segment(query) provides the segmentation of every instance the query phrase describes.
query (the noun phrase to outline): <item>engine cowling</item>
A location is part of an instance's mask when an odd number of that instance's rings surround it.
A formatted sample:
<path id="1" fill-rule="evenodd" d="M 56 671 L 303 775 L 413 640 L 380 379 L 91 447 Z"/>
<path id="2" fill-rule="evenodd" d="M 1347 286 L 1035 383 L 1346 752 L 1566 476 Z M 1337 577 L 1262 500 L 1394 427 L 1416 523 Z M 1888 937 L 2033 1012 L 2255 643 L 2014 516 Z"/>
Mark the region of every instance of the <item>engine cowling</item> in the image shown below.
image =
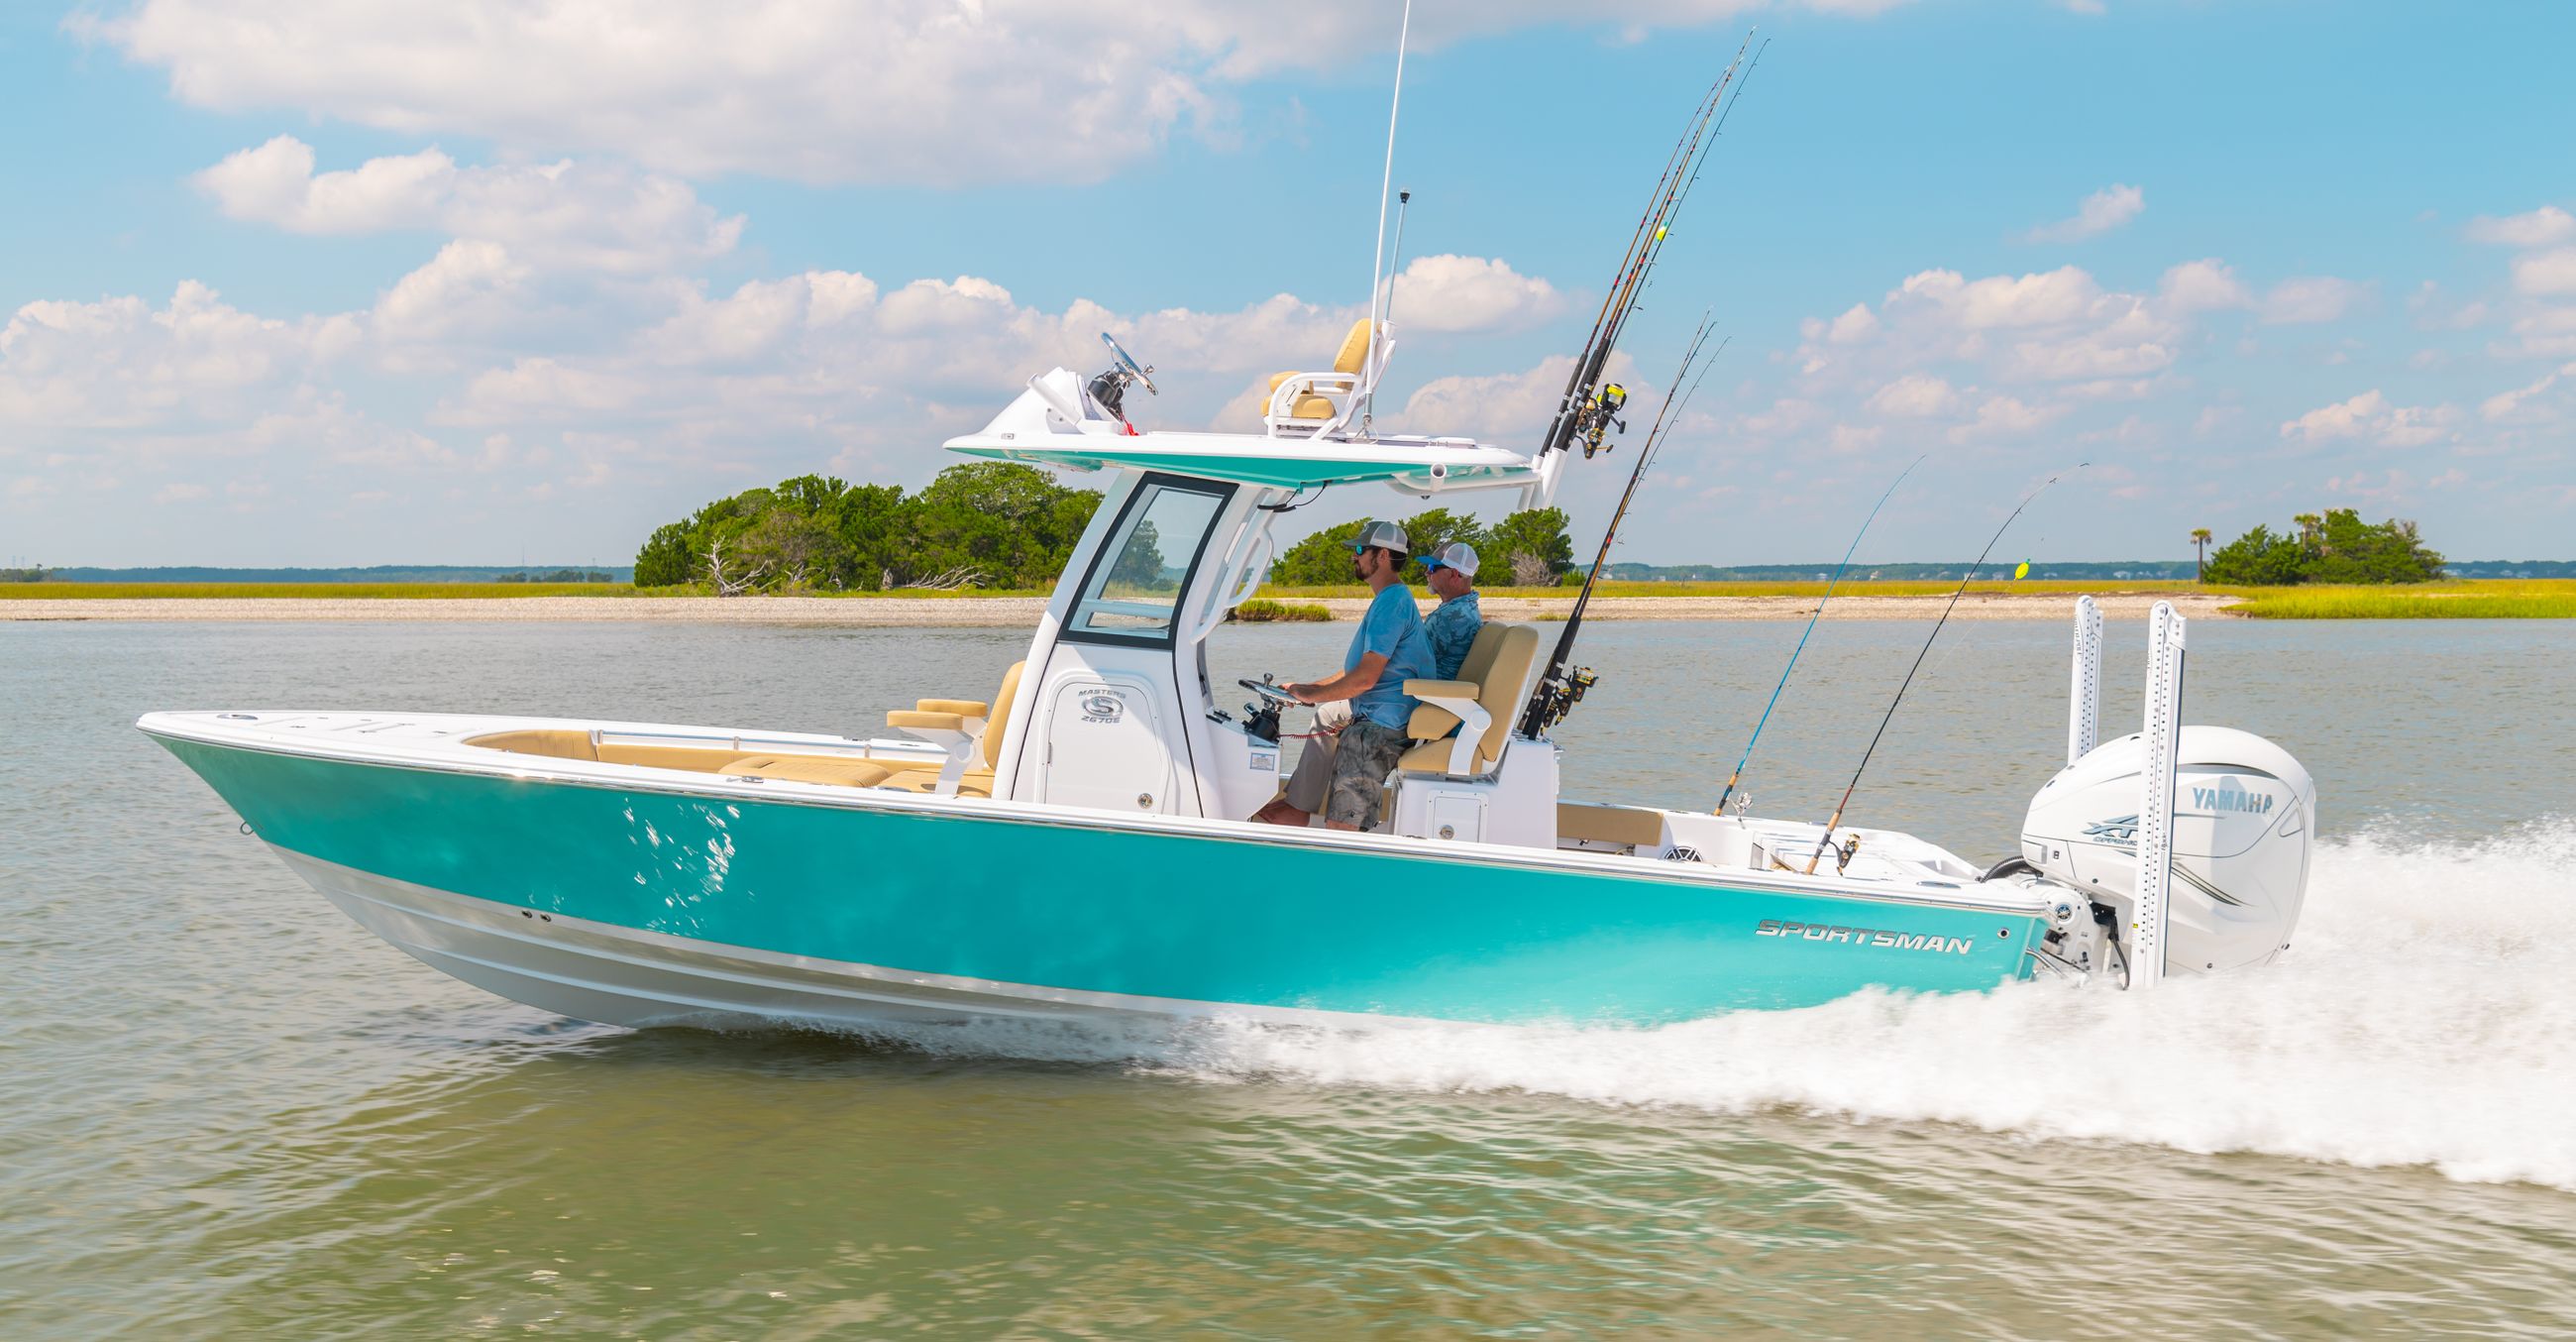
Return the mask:
<path id="1" fill-rule="evenodd" d="M 2268 962 L 2288 947 L 2303 901 L 2315 828 L 2315 788 L 2309 773 L 2280 746 L 2248 732 L 2224 727 L 2184 726 L 2180 731 L 2173 824 L 2174 852 L 2166 946 L 2168 974 L 2206 973 Z M 2042 874 L 2113 908 L 2123 928 L 2130 924 L 2137 869 L 2135 837 L 2141 800 L 2142 736 L 2134 734 L 2101 744 L 2051 779 L 2035 796 L 2023 826 L 2023 857 Z"/>

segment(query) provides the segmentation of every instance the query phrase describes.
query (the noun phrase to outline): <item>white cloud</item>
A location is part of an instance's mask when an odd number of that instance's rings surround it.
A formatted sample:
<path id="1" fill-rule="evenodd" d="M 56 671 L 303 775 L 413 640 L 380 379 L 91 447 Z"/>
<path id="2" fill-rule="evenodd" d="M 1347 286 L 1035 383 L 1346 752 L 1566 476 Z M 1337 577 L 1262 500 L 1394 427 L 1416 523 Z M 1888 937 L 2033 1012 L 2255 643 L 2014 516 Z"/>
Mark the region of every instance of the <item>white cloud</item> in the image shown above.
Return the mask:
<path id="1" fill-rule="evenodd" d="M 1925 418 L 1949 413 L 1959 405 L 1961 398 L 1946 379 L 1925 374 L 1909 374 L 1889 383 L 1870 396 L 1864 406 L 1872 412 L 1886 417 Z"/>
<path id="2" fill-rule="evenodd" d="M 2214 257 L 2177 264 L 2164 272 L 2159 288 L 2161 300 L 2167 311 L 2182 314 L 2249 307 L 2253 301 L 2250 292 L 2225 263 Z"/>
<path id="3" fill-rule="evenodd" d="M 2312 410 L 2279 426 L 2279 437 L 2313 446 L 2340 440 L 2362 440 L 2382 446 L 2403 448 L 2423 446 L 2453 436 L 2451 428 L 2459 413 L 2451 406 L 2411 407 L 2392 405 L 2380 390 L 2373 389 L 2344 401 Z"/>
<path id="4" fill-rule="evenodd" d="M 1835 319 L 1824 331 L 1825 338 L 1834 344 L 1847 344 L 1865 339 L 1876 332 L 1880 323 L 1866 304 L 1856 304 Z"/>
<path id="5" fill-rule="evenodd" d="M 19 432 L 0 436 L 35 448 L 52 434 L 178 430 L 238 423 L 302 385 L 359 341 L 358 324 L 346 317 L 319 317 L 290 322 L 256 316 L 225 303 L 214 290 L 193 280 L 181 283 L 165 306 L 156 310 L 137 296 L 86 302 L 39 301 L 23 305 L 0 330 L 0 423 Z"/>
<path id="6" fill-rule="evenodd" d="M 1954 270 L 1931 270 L 1908 277 L 1887 303 L 1892 311 L 1902 302 L 1927 305 L 1946 314 L 1957 326 L 1972 330 L 2050 325 L 2072 321 L 2083 315 L 2102 291 L 2089 274 L 2079 268 L 2068 266 L 2044 273 L 1989 277 L 1970 282 Z"/>
<path id="7" fill-rule="evenodd" d="M 1973 422 L 1953 428 L 1948 436 L 1952 443 L 1966 443 L 1984 439 L 2018 436 L 2046 426 L 2064 415 L 2067 408 L 2061 405 L 2034 406 L 2011 396 L 1994 396 L 1980 403 Z"/>
<path id="8" fill-rule="evenodd" d="M 2502 217 L 2481 216 L 2472 220 L 2463 231 L 2469 241 L 2526 249 L 2542 247 L 2576 238 L 2576 216 L 2554 206 L 2543 206 L 2530 212 Z"/>
<path id="9" fill-rule="evenodd" d="M 2069 242 L 2097 236 L 2123 226 L 2138 216 L 2144 209 L 2143 188 L 2122 184 L 2115 184 L 2085 197 L 2072 217 L 2032 228 L 2024 236 L 2026 241 L 2046 243 Z"/>
<path id="10" fill-rule="evenodd" d="M 2538 401 L 2565 378 L 2576 377 L 2576 364 L 2569 364 L 2524 386 L 2493 395 L 2480 404 L 2480 416 L 2488 422 L 2554 422 L 2559 416 L 2557 408 Z"/>
<path id="11" fill-rule="evenodd" d="M 2576 295 L 2576 247 L 2566 247 L 2516 259 L 2513 266 L 2514 287 L 2525 296 L 2548 297 Z"/>
<path id="12" fill-rule="evenodd" d="M 732 251 L 745 221 L 740 216 L 720 220 L 685 183 L 609 164 L 563 160 L 552 164 L 461 168 L 435 147 L 410 155 L 374 158 L 353 169 L 316 173 L 313 149 L 289 135 L 224 158 L 192 179 L 227 216 L 307 234 L 356 234 L 401 229 L 436 229 L 462 239 L 500 243 L 522 259 L 550 266 L 628 273 L 658 272 Z"/>
<path id="13" fill-rule="evenodd" d="M 1425 382 L 1406 402 L 1399 420 L 1415 431 L 1463 434 L 1527 448 L 1546 431 L 1574 368 L 1573 355 L 1555 355 L 1526 370 L 1495 375 L 1451 375 Z M 1607 379 L 1631 388 L 1630 421 L 1637 424 L 1636 413 L 1653 402 L 1653 393 L 1634 377 L 1634 362 L 1623 352 L 1612 355 Z"/>
<path id="14" fill-rule="evenodd" d="M 2366 302 L 2370 292 L 2368 285 L 2334 277 L 2299 277 L 2281 281 L 2265 295 L 2260 306 L 2260 319 L 2269 324 L 2317 324 L 2340 320 Z"/>
<path id="15" fill-rule="evenodd" d="M 1185 130 L 1220 141 L 1233 135 L 1235 88 L 1281 71 L 1383 70 L 1397 30 L 1395 12 L 1374 0 L 1317 0 L 1284 22 L 1276 10 L 1219 0 L 1140 5 L 1098 0 L 880 0 L 834 5 L 762 0 L 726 5 L 374 0 L 135 0 L 102 16 L 81 10 L 67 26 L 166 72 L 176 98 L 227 113 L 273 108 L 411 135 L 459 134 L 494 143 L 514 158 L 601 151 L 685 177 L 744 172 L 809 180 L 921 183 L 1102 180 Z M 1600 25 L 1598 11 L 1559 0 L 1507 0 L 1493 5 L 1430 7 L 1415 16 L 1415 47 L 1428 51 L 1468 36 L 1546 25 Z M 1707 23 L 1760 7 L 1758 0 L 1658 0 L 1618 15 L 1621 33 Z M 1901 0 L 1810 0 L 1809 8 L 1867 15 Z"/>
<path id="16" fill-rule="evenodd" d="M 1563 307 L 1561 295 L 1544 279 L 1519 275 L 1503 260 L 1442 254 L 1419 257 L 1407 265 L 1390 287 L 1394 303 L 1393 320 L 1400 340 L 1405 331 L 1444 332 L 1524 329 L 1556 315 Z"/>

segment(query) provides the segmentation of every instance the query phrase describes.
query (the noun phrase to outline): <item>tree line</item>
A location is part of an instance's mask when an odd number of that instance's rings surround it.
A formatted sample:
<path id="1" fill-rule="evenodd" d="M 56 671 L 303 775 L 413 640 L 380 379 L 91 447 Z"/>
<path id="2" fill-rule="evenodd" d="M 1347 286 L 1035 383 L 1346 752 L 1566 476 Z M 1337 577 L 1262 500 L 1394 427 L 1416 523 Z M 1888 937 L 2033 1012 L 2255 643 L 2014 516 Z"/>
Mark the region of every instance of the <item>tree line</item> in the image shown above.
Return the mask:
<path id="1" fill-rule="evenodd" d="M 834 477 L 807 475 L 721 499 L 653 532 L 637 554 L 634 582 L 639 587 L 704 585 L 723 597 L 754 592 L 918 589 L 1025 589 L 1051 585 L 1101 501 L 1097 491 L 1066 488 L 1035 467 L 983 461 L 950 467 L 915 494 L 895 485 L 849 484 Z"/>
<path id="2" fill-rule="evenodd" d="M 2276 533 L 2261 523 L 2208 556 L 2200 581 L 2216 585 L 2275 586 L 2311 583 L 2352 584 L 2421 583 L 2444 577 L 2445 557 L 2424 544 L 2414 521 L 2392 518 L 2380 523 L 2363 523 L 2354 509 L 2331 509 L 2322 514 L 2301 514 L 2292 519 L 2295 530 Z M 2205 529 L 2193 532 L 2195 543 L 2206 544 L 2210 535 Z"/>
<path id="3" fill-rule="evenodd" d="M 810 474 L 717 500 L 652 532 L 635 557 L 634 582 L 637 587 L 698 586 L 721 596 L 808 591 L 1039 589 L 1053 586 L 1102 500 L 1098 491 L 1065 487 L 1042 470 L 1014 463 L 980 462 L 948 467 L 919 492 Z M 1458 539 L 1477 546 L 1486 583 L 1553 585 L 1572 568 L 1572 547 L 1562 509 L 1517 512 L 1488 528 L 1472 517 L 1433 507 L 1403 521 L 1417 557 Z M 1352 586 L 1349 548 L 1365 520 L 1317 531 L 1281 552 L 1269 581 L 1290 586 Z"/>
<path id="4" fill-rule="evenodd" d="M 1552 507 L 1516 512 L 1489 526 L 1445 508 L 1431 508 L 1400 520 L 1415 561 L 1408 569 L 1408 577 L 1422 577 L 1421 560 L 1448 544 L 1464 540 L 1478 551 L 1478 581 L 1483 585 L 1548 586 L 1563 583 L 1573 571 L 1573 550 L 1565 511 Z M 1284 550 L 1273 564 L 1268 581 L 1278 586 L 1343 586 L 1355 583 L 1350 546 L 1374 519 L 1363 519 L 1315 532 Z"/>

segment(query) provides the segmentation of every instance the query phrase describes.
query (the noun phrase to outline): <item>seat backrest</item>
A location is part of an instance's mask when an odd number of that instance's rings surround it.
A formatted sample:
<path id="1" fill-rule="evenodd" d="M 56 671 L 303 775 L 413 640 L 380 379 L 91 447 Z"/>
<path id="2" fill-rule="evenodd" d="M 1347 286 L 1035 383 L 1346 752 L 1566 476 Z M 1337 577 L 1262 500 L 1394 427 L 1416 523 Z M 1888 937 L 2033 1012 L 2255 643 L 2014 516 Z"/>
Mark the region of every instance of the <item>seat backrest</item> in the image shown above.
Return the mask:
<path id="1" fill-rule="evenodd" d="M 1371 321 L 1364 317 L 1354 323 L 1337 354 L 1333 366 L 1333 372 L 1349 375 L 1358 375 L 1362 370 L 1370 343 Z"/>
<path id="2" fill-rule="evenodd" d="M 979 744 L 982 763 L 987 768 L 997 768 L 1001 742 L 1027 663 L 1023 660 L 1012 665 L 1007 671 L 991 704 Z"/>
<path id="3" fill-rule="evenodd" d="M 1506 737 L 1515 724 L 1520 709 L 1523 690 L 1534 663 L 1539 637 L 1533 626 L 1485 624 L 1480 630 L 1458 677 L 1479 685 L 1478 702 L 1491 719 L 1476 749 L 1477 768 L 1481 770 L 1499 759 Z"/>

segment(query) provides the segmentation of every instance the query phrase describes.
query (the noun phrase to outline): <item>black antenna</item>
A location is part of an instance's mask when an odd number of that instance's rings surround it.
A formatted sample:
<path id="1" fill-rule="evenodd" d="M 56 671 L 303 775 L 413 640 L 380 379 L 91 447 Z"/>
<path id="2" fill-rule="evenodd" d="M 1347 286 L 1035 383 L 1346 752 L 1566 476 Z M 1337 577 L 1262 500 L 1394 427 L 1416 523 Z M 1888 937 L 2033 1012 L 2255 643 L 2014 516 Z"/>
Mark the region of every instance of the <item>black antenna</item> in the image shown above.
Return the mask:
<path id="1" fill-rule="evenodd" d="M 1999 527 L 1975 562 L 1971 564 L 1910 668 L 1896 695 L 1892 700 L 1853 777 L 1822 834 L 1818 847 L 1805 868 L 1805 874 L 1813 874 L 1823 854 L 1831 845 L 1832 831 L 1837 828 L 1860 779 L 1912 681 L 1961 596 L 2004 533 L 2030 503 L 2062 476 L 2052 476 L 2028 494 Z M 2074 469 L 2082 469 L 2090 463 L 2079 463 Z"/>

